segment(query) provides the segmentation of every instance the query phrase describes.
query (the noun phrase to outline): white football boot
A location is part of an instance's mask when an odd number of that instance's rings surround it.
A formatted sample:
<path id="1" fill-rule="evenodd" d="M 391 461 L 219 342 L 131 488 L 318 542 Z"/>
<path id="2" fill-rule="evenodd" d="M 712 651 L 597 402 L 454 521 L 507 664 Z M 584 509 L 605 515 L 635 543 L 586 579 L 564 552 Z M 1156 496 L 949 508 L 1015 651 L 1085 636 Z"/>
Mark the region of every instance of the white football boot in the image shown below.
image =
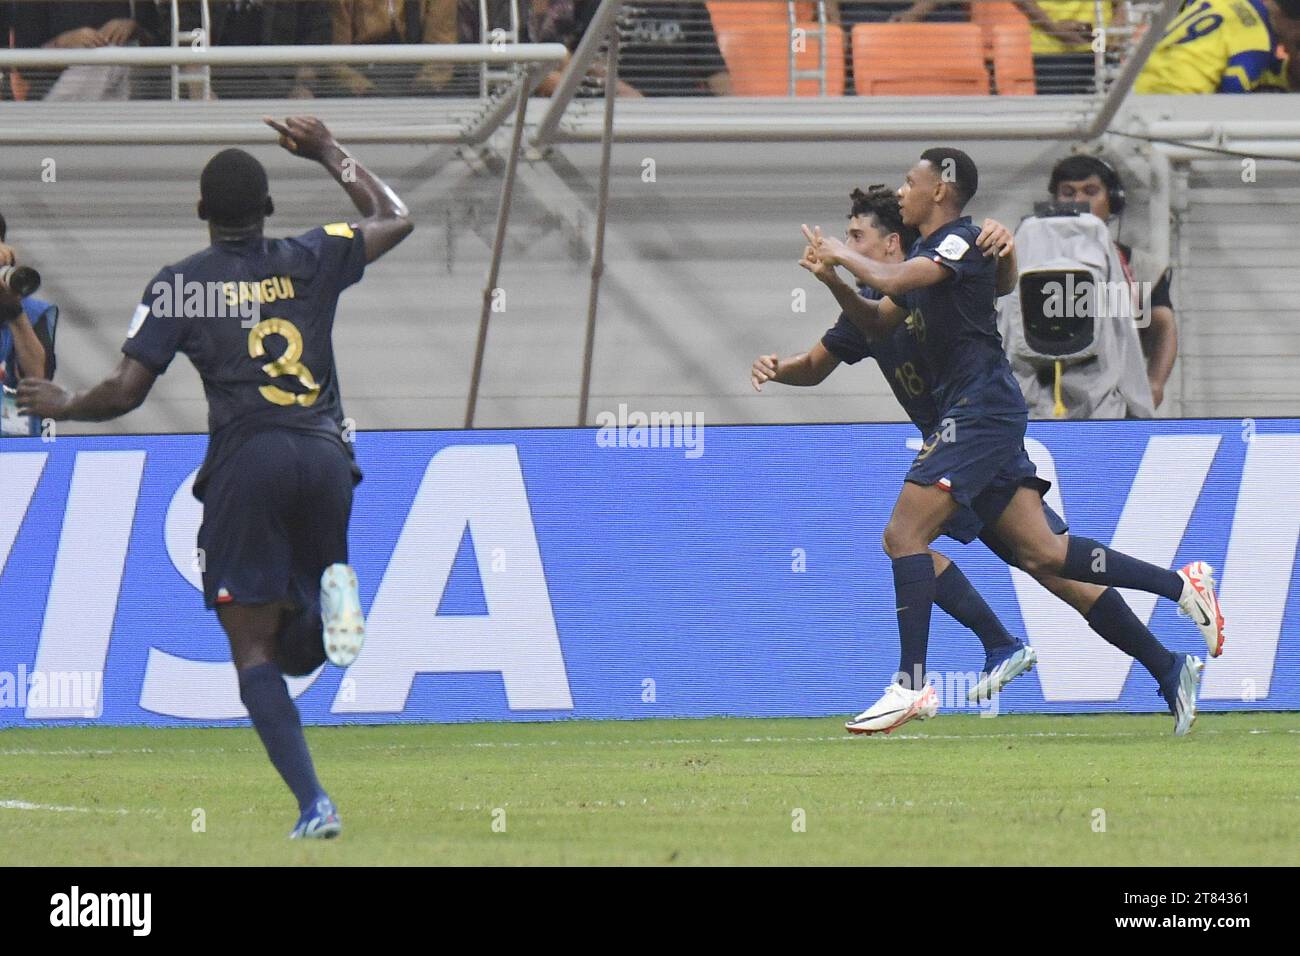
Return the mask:
<path id="1" fill-rule="evenodd" d="M 324 646 L 329 661 L 339 667 L 349 667 L 359 654 L 365 639 L 365 621 L 360 601 L 356 574 L 349 565 L 337 563 L 326 568 L 322 575 L 320 598 Z"/>
<path id="2" fill-rule="evenodd" d="M 1180 569 L 1177 573 L 1183 581 L 1183 590 L 1178 602 L 1181 614 L 1192 619 L 1201 632 L 1212 658 L 1221 655 L 1225 639 L 1225 623 L 1215 590 L 1214 568 L 1204 562 L 1195 561 Z"/>
<path id="3" fill-rule="evenodd" d="M 883 696 L 869 708 L 845 724 L 846 731 L 856 734 L 890 733 L 894 729 L 915 718 L 927 719 L 936 715 L 939 708 L 938 698 L 933 686 L 928 684 L 918 691 L 909 690 L 898 683 L 891 683 L 885 690 Z"/>

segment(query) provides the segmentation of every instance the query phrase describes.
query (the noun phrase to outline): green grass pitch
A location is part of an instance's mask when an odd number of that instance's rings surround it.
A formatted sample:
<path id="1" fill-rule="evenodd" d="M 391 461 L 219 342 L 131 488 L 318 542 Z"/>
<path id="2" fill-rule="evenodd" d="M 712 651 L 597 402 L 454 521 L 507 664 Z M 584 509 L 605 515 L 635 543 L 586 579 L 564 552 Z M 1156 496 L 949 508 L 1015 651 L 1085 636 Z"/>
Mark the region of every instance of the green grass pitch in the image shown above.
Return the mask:
<path id="1" fill-rule="evenodd" d="M 1300 859 L 1300 714 L 1202 714 L 1191 737 L 1174 739 L 1166 716 L 950 716 L 908 725 L 890 737 L 852 738 L 835 719 L 721 719 L 309 728 L 307 734 L 323 781 L 340 807 L 346 832 L 336 841 L 301 844 L 286 840 L 296 809 L 250 729 L 55 728 L 0 731 L 0 865 L 227 864 L 976 864 L 1297 865 Z"/>

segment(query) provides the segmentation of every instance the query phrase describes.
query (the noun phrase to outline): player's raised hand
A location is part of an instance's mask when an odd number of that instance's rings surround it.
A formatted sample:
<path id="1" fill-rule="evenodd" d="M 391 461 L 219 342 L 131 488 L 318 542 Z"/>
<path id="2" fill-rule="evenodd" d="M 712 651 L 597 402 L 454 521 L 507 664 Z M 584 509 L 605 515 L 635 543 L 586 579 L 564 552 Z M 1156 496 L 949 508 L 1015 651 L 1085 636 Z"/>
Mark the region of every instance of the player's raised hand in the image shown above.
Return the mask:
<path id="1" fill-rule="evenodd" d="M 986 257 L 992 255 L 1002 258 L 1014 251 L 1014 238 L 1010 230 L 1002 224 L 990 218 L 984 220 L 981 231 L 977 239 L 976 243 Z"/>
<path id="2" fill-rule="evenodd" d="M 759 356 L 754 362 L 751 371 L 751 382 L 756 392 L 761 392 L 763 384 L 776 378 L 779 364 L 779 357 L 775 354 Z"/>
<path id="3" fill-rule="evenodd" d="M 22 378 L 17 387 L 17 402 L 20 415 L 33 416 L 40 419 L 59 419 L 63 416 L 72 394 L 61 386 L 47 380 L 38 378 Z"/>
<path id="4" fill-rule="evenodd" d="M 293 154 L 315 161 L 320 161 L 329 147 L 336 145 L 332 134 L 320 119 L 309 116 L 293 116 L 286 118 L 282 124 L 270 117 L 263 117 L 265 123 L 280 134 L 280 145 Z"/>
<path id="5" fill-rule="evenodd" d="M 810 272 L 820 281 L 825 284 L 831 284 L 837 277 L 834 265 L 818 256 L 812 246 L 806 246 L 803 257 L 799 262 L 800 266 Z"/>

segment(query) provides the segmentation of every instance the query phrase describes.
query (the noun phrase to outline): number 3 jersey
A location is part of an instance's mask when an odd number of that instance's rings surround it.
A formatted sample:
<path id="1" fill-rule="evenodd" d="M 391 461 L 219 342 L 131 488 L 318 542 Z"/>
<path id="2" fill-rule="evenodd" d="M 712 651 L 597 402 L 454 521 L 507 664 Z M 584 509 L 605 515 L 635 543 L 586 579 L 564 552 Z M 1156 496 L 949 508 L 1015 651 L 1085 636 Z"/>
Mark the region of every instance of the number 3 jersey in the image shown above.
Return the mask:
<path id="1" fill-rule="evenodd" d="M 150 282 L 135 313 L 122 352 L 158 374 L 165 372 L 177 352 L 186 354 L 202 379 L 208 404 L 210 441 L 193 493 L 201 500 L 211 473 L 247 435 L 265 430 L 286 429 L 329 436 L 351 455 L 351 444 L 343 440 L 343 415 L 332 345 L 332 331 L 339 294 L 362 278 L 366 262 L 363 235 L 346 224 L 337 222 L 289 239 L 252 238 L 218 243 L 162 271 Z M 354 465 L 354 481 L 361 478 Z"/>

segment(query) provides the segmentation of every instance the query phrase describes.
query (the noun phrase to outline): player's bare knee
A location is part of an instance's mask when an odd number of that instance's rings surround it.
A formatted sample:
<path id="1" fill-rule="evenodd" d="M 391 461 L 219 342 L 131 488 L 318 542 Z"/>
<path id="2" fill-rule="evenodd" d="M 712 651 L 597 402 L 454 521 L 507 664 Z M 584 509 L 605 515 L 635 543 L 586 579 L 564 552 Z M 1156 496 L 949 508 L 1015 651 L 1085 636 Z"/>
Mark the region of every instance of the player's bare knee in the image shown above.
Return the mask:
<path id="1" fill-rule="evenodd" d="M 1036 548 L 1026 548 L 1017 552 L 1017 563 L 1023 570 L 1036 580 L 1045 585 L 1049 579 L 1054 579 L 1057 568 L 1050 552 Z"/>
<path id="2" fill-rule="evenodd" d="M 923 537 L 900 527 L 892 519 L 885 529 L 882 539 L 882 545 L 885 552 L 891 559 L 895 559 L 914 554 L 926 553 L 928 547 L 927 543 Z"/>
<path id="3" fill-rule="evenodd" d="M 899 557 L 904 553 L 902 538 L 894 524 L 887 524 L 882 537 L 882 547 L 886 554 L 892 559 Z"/>

